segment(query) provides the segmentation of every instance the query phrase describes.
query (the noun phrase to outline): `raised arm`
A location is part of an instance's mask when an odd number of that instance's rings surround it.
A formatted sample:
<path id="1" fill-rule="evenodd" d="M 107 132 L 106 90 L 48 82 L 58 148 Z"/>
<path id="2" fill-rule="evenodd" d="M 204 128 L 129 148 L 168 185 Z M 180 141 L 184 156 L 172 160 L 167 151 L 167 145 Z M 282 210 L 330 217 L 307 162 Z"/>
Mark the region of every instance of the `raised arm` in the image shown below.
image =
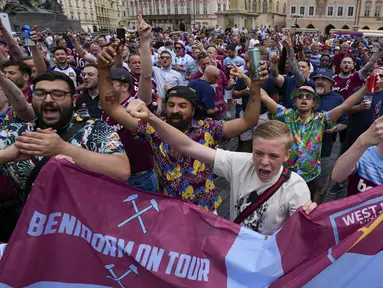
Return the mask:
<path id="1" fill-rule="evenodd" d="M 289 32 L 286 30 L 283 41 L 283 45 L 286 50 L 287 54 L 287 60 L 289 63 L 291 67 L 294 77 L 295 80 L 298 87 L 303 86 L 306 80 L 304 75 L 300 70 L 298 63 L 292 44 L 291 38 Z"/>
<path id="2" fill-rule="evenodd" d="M 367 149 L 371 146 L 377 145 L 383 142 L 383 116 L 375 121 L 366 132 L 363 133 L 355 142 L 337 161 L 334 167 L 332 174 L 332 179 L 338 183 L 342 182 L 350 175 L 356 170 L 357 164 L 359 160 Z"/>
<path id="3" fill-rule="evenodd" d="M 141 59 L 141 73 L 139 81 L 138 96 L 143 101 L 148 105 L 152 102 L 152 65 L 153 65 L 152 61 L 150 43 L 151 31 L 151 26 L 146 23 L 142 18 L 142 11 L 140 8 L 137 18 L 138 27 L 138 31 L 140 39 L 141 51 L 140 57 Z"/>
<path id="4" fill-rule="evenodd" d="M 141 119 L 149 123 L 167 144 L 182 154 L 187 155 L 193 158 L 206 163 L 213 166 L 216 152 L 215 150 L 200 144 L 196 142 L 191 139 L 186 135 L 179 130 L 173 127 L 151 113 L 146 106 L 145 103 L 140 100 L 134 100 L 128 106 L 127 110 L 133 117 Z"/>
<path id="5" fill-rule="evenodd" d="M 27 122 L 31 121 L 35 118 L 35 114 L 33 109 L 31 105 L 29 105 L 24 95 L 20 89 L 9 79 L 0 71 L 0 85 L 9 102 L 9 104 L 12 108 L 16 115 L 24 121 Z"/>
<path id="6" fill-rule="evenodd" d="M 117 54 L 114 48 L 114 46 L 110 45 L 103 52 L 99 54 L 98 58 L 99 76 L 99 80 L 98 84 L 100 100 L 102 106 L 102 110 L 109 116 L 127 129 L 135 133 L 137 132 L 139 120 L 132 117 L 127 113 L 125 109 L 120 104 L 119 98 L 115 91 L 113 87 L 113 83 L 110 76 L 110 69 L 114 64 L 114 59 Z"/>
<path id="7" fill-rule="evenodd" d="M 352 95 L 345 100 L 342 104 L 336 107 L 330 111 L 330 117 L 332 122 L 335 123 L 343 114 L 352 109 L 355 104 L 362 98 L 366 95 L 368 90 L 367 85 L 369 84 L 366 84 L 360 89 Z M 379 79 L 377 83 L 377 85 L 382 86 L 383 84 L 383 79 Z"/>
<path id="8" fill-rule="evenodd" d="M 283 76 L 281 75 L 280 75 L 278 66 L 279 64 L 279 56 L 277 53 L 273 52 L 272 52 L 269 57 L 270 67 L 270 72 L 273 81 L 278 88 L 282 88 L 283 85 L 285 80 Z"/>
<path id="9" fill-rule="evenodd" d="M 0 32 L 1 32 L 3 36 L 5 41 L 6 41 L 9 52 L 10 55 L 16 60 L 20 61 L 22 58 L 23 57 L 19 46 L 17 42 L 17 41 L 5 27 L 0 17 Z"/>
<path id="10" fill-rule="evenodd" d="M 251 98 L 250 98 L 244 114 L 244 117 L 225 122 L 224 121 L 223 128 L 224 135 L 226 139 L 230 139 L 237 136 L 254 127 L 258 122 L 260 111 L 261 85 L 268 79 L 268 72 L 264 63 L 259 69 L 261 78 L 260 80 L 253 79 L 251 84 L 250 91 Z"/>
<path id="11" fill-rule="evenodd" d="M 379 60 L 383 53 L 383 43 L 380 43 L 380 45 L 379 50 L 372 55 L 369 59 L 367 63 L 363 66 L 361 70 L 358 72 L 359 74 L 360 79 L 365 79 L 368 73 L 373 67 L 378 60 Z"/>
<path id="12" fill-rule="evenodd" d="M 265 90 L 261 89 L 261 100 L 264 104 L 268 110 L 271 114 L 276 114 L 278 109 L 278 105 L 268 94 Z"/>
<path id="13" fill-rule="evenodd" d="M 33 26 L 31 30 L 31 34 L 30 36 L 31 40 L 35 42 L 35 46 L 30 47 L 32 55 L 33 62 L 36 68 L 37 75 L 47 71 L 46 63 L 45 62 L 44 57 L 39 48 L 38 47 L 38 42 L 39 38 L 36 31 L 37 30 L 37 26 Z"/>
<path id="14" fill-rule="evenodd" d="M 67 34 L 73 45 L 76 50 L 76 53 L 78 53 L 80 57 L 89 62 L 89 63 L 93 63 L 96 64 L 97 60 L 93 55 L 91 55 L 85 51 L 77 40 L 75 33 L 71 30 L 69 30 L 69 32 Z"/>

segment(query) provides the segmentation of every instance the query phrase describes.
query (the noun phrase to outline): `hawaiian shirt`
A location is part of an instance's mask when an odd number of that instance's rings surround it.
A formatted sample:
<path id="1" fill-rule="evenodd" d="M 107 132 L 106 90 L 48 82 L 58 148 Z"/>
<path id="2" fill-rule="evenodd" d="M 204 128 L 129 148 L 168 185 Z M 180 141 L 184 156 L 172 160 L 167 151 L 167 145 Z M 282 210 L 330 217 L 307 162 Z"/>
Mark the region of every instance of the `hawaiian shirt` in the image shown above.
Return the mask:
<path id="1" fill-rule="evenodd" d="M 325 129 L 329 129 L 333 127 L 330 117 L 330 111 L 314 112 L 304 123 L 300 118 L 298 110 L 288 109 L 279 104 L 277 113 L 273 115 L 275 119 L 284 122 L 290 129 L 294 139 L 292 144 L 290 157 L 286 164 L 290 168 L 298 173 L 307 183 L 320 175 L 320 156 L 322 145 L 323 134 Z"/>
<path id="2" fill-rule="evenodd" d="M 15 116 L 15 114 L 12 109 L 13 108 L 9 107 L 4 112 L 0 114 L 0 127 L 4 126 L 9 125 Z"/>
<path id="3" fill-rule="evenodd" d="M 149 142 L 151 146 L 155 160 L 155 168 L 158 176 L 160 191 L 165 195 L 181 198 L 184 200 L 191 202 L 209 211 L 215 210 L 221 204 L 222 200 L 215 188 L 213 181 L 213 167 L 190 157 L 179 153 L 170 147 L 150 125 L 144 121 L 140 120 L 138 124 L 138 130 L 137 135 Z M 224 143 L 223 121 L 215 121 L 210 118 L 198 121 L 193 120 L 189 129 L 184 132 L 191 139 L 205 146 L 215 149 L 217 145 Z"/>
<path id="4" fill-rule="evenodd" d="M 74 145 L 79 146 L 87 150 L 103 154 L 125 153 L 125 150 L 116 131 L 105 122 L 101 120 L 87 120 L 85 125 L 78 131 L 72 137 L 68 142 Z M 44 157 L 37 157 L 37 159 L 29 160 L 18 162 L 10 162 L 1 166 L 7 175 L 16 189 L 25 200 L 30 192 L 26 184 L 29 176 L 35 166 L 36 161 L 40 160 Z M 30 123 L 12 123 L 0 131 L 0 149 L 4 149 L 9 146 L 15 143 L 15 137 L 20 135 L 25 132 L 35 131 L 36 126 L 36 122 L 32 122 Z M 76 116 L 68 127 L 68 129 L 72 128 L 75 123 L 83 121 L 79 116 Z"/>

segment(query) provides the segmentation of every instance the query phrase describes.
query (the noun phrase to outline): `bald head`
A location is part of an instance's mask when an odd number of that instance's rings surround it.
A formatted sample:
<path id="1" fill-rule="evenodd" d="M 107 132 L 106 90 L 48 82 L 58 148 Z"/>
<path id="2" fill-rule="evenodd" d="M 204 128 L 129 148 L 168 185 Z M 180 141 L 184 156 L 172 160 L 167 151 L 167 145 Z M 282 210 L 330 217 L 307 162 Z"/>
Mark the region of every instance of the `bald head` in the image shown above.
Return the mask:
<path id="1" fill-rule="evenodd" d="M 204 72 L 203 79 L 210 83 L 211 84 L 215 83 L 219 78 L 220 76 L 220 70 L 216 67 L 212 65 L 208 65 L 205 70 Z"/>

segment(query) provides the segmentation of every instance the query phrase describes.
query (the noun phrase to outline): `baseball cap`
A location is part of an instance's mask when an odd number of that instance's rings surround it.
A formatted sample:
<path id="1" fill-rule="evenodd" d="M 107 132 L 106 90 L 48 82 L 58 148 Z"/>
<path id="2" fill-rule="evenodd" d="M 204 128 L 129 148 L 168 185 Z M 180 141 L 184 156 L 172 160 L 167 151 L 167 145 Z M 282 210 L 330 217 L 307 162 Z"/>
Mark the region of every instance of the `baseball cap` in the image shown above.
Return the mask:
<path id="1" fill-rule="evenodd" d="M 111 79 L 111 80 L 115 80 L 123 82 L 129 84 L 130 88 L 132 85 L 132 81 L 130 73 L 126 70 L 121 68 L 116 68 L 112 67 L 110 71 Z"/>
<path id="2" fill-rule="evenodd" d="M 325 78 L 330 80 L 334 83 L 333 77 L 334 75 L 331 70 L 325 69 L 327 70 L 321 69 L 316 71 L 311 75 L 311 78 L 315 80 L 317 78 Z"/>
<path id="3" fill-rule="evenodd" d="M 308 47 L 304 47 L 303 50 L 304 53 L 312 53 L 312 50 Z"/>
<path id="4" fill-rule="evenodd" d="M 333 49 L 337 50 L 340 50 L 340 46 L 337 46 Z"/>
<path id="5" fill-rule="evenodd" d="M 168 91 L 171 93 L 167 93 L 165 97 L 165 101 L 167 102 L 170 97 L 178 97 L 183 98 L 189 101 L 196 107 L 198 107 L 197 102 L 197 94 L 195 90 L 186 86 L 182 86 L 178 85 L 180 86 L 175 86 L 171 88 Z"/>
<path id="6" fill-rule="evenodd" d="M 306 91 L 314 95 L 316 99 L 320 99 L 320 98 L 313 88 L 310 86 L 302 86 L 294 90 L 291 94 L 291 99 L 294 100 L 301 92 Z"/>

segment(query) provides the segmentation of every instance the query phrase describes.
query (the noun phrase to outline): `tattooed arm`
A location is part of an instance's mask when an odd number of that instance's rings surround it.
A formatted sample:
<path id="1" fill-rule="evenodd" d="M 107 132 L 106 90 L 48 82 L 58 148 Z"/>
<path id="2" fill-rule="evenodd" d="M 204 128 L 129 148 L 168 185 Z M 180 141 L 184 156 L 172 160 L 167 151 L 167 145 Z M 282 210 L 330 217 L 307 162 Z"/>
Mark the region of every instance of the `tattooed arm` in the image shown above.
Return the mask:
<path id="1" fill-rule="evenodd" d="M 383 53 L 383 42 L 380 46 L 379 50 L 372 55 L 369 59 L 368 61 L 358 73 L 361 80 L 365 79 L 368 73 L 373 67 L 375 63 L 379 60 Z"/>
<path id="2" fill-rule="evenodd" d="M 9 104 L 18 117 L 20 117 L 23 121 L 27 122 L 31 121 L 35 118 L 35 114 L 33 109 L 31 105 L 29 105 L 24 95 L 20 89 L 9 79 L 2 73 L 0 75 L 0 85 L 9 102 Z"/>
<path id="3" fill-rule="evenodd" d="M 269 57 L 270 67 L 270 72 L 273 81 L 278 88 L 282 88 L 283 84 L 284 84 L 285 78 L 281 75 L 280 75 L 278 67 L 279 63 L 279 56 L 277 53 L 273 52 L 272 52 Z"/>
<path id="4" fill-rule="evenodd" d="M 135 133 L 137 132 L 139 119 L 133 118 L 120 104 L 120 100 L 117 94 L 114 89 L 112 81 L 110 75 L 110 68 L 114 63 L 114 59 L 117 54 L 113 47 L 111 45 L 98 55 L 99 76 L 99 80 L 98 84 L 100 100 L 101 101 L 102 109 L 105 113 L 127 129 Z"/>
<path id="5" fill-rule="evenodd" d="M 287 52 L 287 60 L 288 60 L 292 70 L 294 77 L 295 80 L 298 87 L 303 86 L 306 80 L 304 75 L 300 70 L 297 59 L 295 55 L 293 47 L 290 45 L 286 45 L 284 46 Z"/>

